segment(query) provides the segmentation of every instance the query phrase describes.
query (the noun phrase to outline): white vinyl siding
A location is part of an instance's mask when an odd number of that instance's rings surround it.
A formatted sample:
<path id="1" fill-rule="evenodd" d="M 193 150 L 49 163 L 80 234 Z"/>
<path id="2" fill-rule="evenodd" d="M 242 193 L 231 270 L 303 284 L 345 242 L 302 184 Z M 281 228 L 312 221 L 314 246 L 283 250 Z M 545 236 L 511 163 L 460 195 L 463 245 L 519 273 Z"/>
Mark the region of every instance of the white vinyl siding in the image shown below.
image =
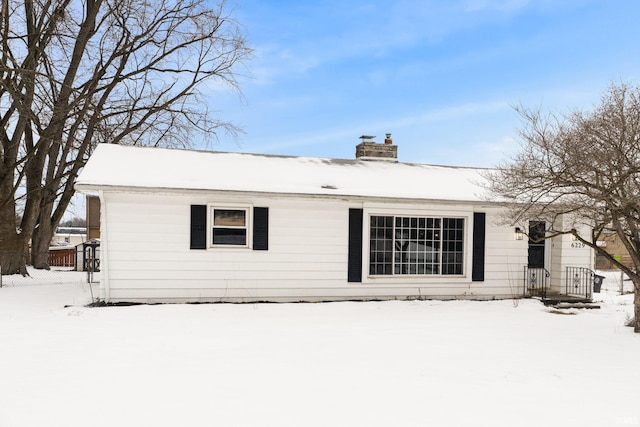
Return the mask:
<path id="1" fill-rule="evenodd" d="M 110 257 L 109 291 L 111 300 L 180 301 L 187 299 L 203 301 L 232 300 L 236 301 L 262 299 L 275 295 L 287 300 L 301 300 L 308 294 L 324 294 L 323 289 L 340 287 L 346 280 L 347 241 L 344 236 L 348 217 L 348 204 L 313 200 L 302 201 L 253 199 L 226 197 L 223 203 L 209 204 L 213 200 L 220 200 L 220 195 L 209 195 L 200 197 L 111 193 L 104 196 L 108 204 L 107 214 Z M 194 204 L 225 207 L 260 206 L 269 207 L 269 251 L 239 251 L 237 247 L 214 247 L 205 251 L 194 251 L 189 249 L 190 206 Z"/>
<path id="2" fill-rule="evenodd" d="M 104 220 L 108 221 L 104 236 L 107 264 L 101 266 L 108 269 L 108 284 L 101 284 L 108 289 L 110 301 L 158 302 L 213 301 L 302 301 L 415 298 L 460 298 L 483 299 L 520 297 L 522 288 L 522 269 L 527 263 L 527 240 L 515 241 L 513 227 L 499 224 L 500 209 L 486 205 L 458 204 L 398 204 L 381 202 L 373 204 L 311 198 L 246 197 L 235 195 L 209 193 L 200 195 L 133 194 L 105 193 L 106 208 Z M 433 275 L 369 276 L 369 219 L 371 215 L 393 215 L 464 218 L 463 276 Z M 264 206 L 269 208 L 269 249 L 265 251 L 241 250 L 231 247 L 212 248 L 202 251 L 190 250 L 190 205 L 201 205 L 230 207 Z M 363 282 L 347 283 L 349 208 L 363 208 Z M 485 281 L 471 282 L 471 248 L 474 211 L 486 212 Z"/>

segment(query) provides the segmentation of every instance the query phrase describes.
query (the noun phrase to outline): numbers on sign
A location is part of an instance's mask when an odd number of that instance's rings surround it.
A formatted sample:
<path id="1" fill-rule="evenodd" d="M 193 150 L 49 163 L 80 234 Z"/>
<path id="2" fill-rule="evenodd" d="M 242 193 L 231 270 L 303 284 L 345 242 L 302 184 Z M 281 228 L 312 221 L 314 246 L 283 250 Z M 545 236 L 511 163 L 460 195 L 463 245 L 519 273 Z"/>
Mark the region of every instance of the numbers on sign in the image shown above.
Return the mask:
<path id="1" fill-rule="evenodd" d="M 572 248 L 584 248 L 586 246 L 585 243 L 581 242 L 572 242 L 571 245 Z"/>

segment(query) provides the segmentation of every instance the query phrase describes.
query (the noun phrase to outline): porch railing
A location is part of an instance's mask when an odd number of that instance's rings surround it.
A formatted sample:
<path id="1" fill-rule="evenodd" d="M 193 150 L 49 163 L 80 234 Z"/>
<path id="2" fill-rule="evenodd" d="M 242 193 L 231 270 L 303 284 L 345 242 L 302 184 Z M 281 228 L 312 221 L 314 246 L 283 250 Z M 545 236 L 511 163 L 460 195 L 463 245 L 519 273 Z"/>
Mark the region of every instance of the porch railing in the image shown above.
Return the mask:
<path id="1" fill-rule="evenodd" d="M 583 297 L 586 299 L 591 299 L 593 283 L 595 273 L 591 269 L 582 267 L 566 267 L 566 274 L 565 293 L 569 296 Z"/>
<path id="2" fill-rule="evenodd" d="M 530 297 L 535 296 L 545 298 L 549 287 L 549 280 L 550 274 L 548 270 L 544 268 L 537 268 L 525 266 L 524 269 L 524 290 L 523 297 Z"/>

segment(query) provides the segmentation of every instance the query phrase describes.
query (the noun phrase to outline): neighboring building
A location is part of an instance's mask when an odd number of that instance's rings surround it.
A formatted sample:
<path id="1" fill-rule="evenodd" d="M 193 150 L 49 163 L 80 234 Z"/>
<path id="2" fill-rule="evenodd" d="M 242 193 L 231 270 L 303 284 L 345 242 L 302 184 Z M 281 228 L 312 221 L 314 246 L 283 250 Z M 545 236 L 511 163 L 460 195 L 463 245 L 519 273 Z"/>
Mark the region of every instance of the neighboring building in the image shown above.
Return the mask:
<path id="1" fill-rule="evenodd" d="M 612 231 L 602 233 L 597 243 L 601 247 L 606 248 L 606 251 L 614 257 L 618 261 L 629 268 L 633 268 L 633 261 L 624 245 L 616 233 Z M 595 268 L 601 270 L 610 270 L 616 268 L 611 261 L 603 256 L 596 253 L 595 258 Z"/>
<path id="2" fill-rule="evenodd" d="M 482 169 L 403 163 L 397 161 L 397 148 L 387 135 L 386 145 L 367 141 L 357 147 L 358 159 L 351 160 L 161 149 L 99 144 L 77 181 L 76 189 L 98 195 L 101 203 L 101 299 L 112 302 L 313 301 L 426 298 L 441 299 L 463 298 L 472 299 L 514 298 L 538 293 L 542 285 L 550 292 L 591 296 L 592 249 L 577 245 L 566 235 L 536 243 L 526 241 L 514 226 L 499 225 L 500 206 L 483 198 Z M 532 231 L 545 224 L 531 223 Z"/>
<path id="3" fill-rule="evenodd" d="M 82 227 L 58 227 L 52 239 L 51 244 L 52 247 L 70 246 L 75 246 L 87 240 L 86 235 L 86 228 Z"/>
<path id="4" fill-rule="evenodd" d="M 53 237 L 49 248 L 48 257 L 48 265 L 59 267 L 76 267 L 76 246 L 82 244 L 86 239 L 86 229 L 83 227 L 58 227 Z"/>

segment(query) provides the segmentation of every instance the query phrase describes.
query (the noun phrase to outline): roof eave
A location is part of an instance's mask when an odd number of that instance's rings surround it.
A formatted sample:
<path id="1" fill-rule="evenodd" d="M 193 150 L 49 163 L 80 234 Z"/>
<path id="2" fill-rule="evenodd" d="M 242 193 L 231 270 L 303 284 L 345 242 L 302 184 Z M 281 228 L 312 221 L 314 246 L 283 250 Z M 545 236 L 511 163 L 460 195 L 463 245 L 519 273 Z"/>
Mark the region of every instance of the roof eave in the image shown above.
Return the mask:
<path id="1" fill-rule="evenodd" d="M 464 204 L 481 204 L 494 205 L 498 203 L 486 200 L 476 199 L 452 199 L 376 196 L 359 195 L 335 193 L 316 193 L 282 192 L 250 191 L 196 188 L 156 187 L 128 186 L 104 185 L 75 183 L 76 190 L 86 193 L 100 191 L 118 193 L 127 192 L 136 193 L 159 194 L 181 195 L 188 194 L 223 194 L 227 195 L 234 194 L 252 197 L 258 197 L 299 198 L 337 200 L 359 202 L 370 201 L 405 203 L 442 203 L 449 204 L 453 203 Z"/>

